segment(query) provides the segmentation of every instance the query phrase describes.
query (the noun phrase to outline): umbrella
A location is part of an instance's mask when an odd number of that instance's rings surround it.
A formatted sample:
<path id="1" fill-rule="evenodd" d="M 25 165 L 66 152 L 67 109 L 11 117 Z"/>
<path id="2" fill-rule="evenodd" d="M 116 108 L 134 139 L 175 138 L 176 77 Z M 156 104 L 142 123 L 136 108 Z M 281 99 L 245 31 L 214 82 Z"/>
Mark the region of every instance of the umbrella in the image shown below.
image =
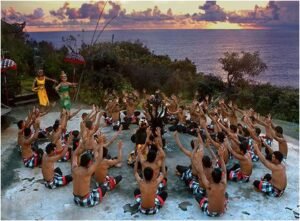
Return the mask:
<path id="1" fill-rule="evenodd" d="M 4 86 L 6 102 L 8 105 L 8 93 L 7 84 L 6 71 L 9 70 L 15 70 L 17 69 L 17 65 L 14 60 L 8 59 L 4 59 L 2 60 L 1 61 L 1 74 L 3 71 L 4 75 Z"/>
<path id="2" fill-rule="evenodd" d="M 1 72 L 4 72 L 8 70 L 15 70 L 17 69 L 17 65 L 16 64 L 13 60 L 9 59 L 4 59 L 2 60 L 1 61 Z"/>
<path id="3" fill-rule="evenodd" d="M 77 53 L 73 52 L 71 52 L 71 53 L 67 55 L 64 59 L 65 62 L 73 64 L 73 83 L 75 80 L 75 64 L 85 64 L 85 60 L 83 56 Z M 76 95 L 77 96 L 73 98 L 74 101 L 74 98 L 76 102 L 78 95 L 78 94 L 80 87 L 80 83 L 82 78 L 82 74 L 81 74 L 78 87 Z"/>

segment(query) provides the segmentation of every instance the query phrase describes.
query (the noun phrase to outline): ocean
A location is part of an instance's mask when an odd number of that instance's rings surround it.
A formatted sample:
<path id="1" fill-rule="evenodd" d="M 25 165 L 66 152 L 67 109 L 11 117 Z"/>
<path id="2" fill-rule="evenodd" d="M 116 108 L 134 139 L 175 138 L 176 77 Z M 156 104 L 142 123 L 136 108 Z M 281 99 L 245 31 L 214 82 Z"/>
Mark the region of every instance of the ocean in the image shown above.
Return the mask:
<path id="1" fill-rule="evenodd" d="M 114 34 L 114 42 L 119 41 L 134 41 L 138 40 L 146 45 L 152 51 L 158 55 L 168 55 L 172 59 L 182 59 L 189 58 L 197 67 L 197 71 L 207 74 L 211 74 L 225 78 L 225 74 L 218 59 L 222 57 L 225 52 L 242 52 L 240 51 L 250 52 L 259 51 L 262 59 L 267 64 L 268 69 L 254 80 L 264 83 L 268 82 L 274 85 L 283 86 L 290 86 L 294 88 L 299 88 L 299 34 L 298 30 L 115 30 L 113 31 L 107 31 L 103 32 L 99 39 L 99 42 L 107 41 L 111 42 Z M 54 46 L 58 48 L 64 45 L 62 39 L 72 35 L 77 38 L 77 44 L 78 46 L 83 42 L 90 44 L 93 35 L 93 31 L 87 31 L 83 32 L 77 31 L 72 32 L 39 32 L 29 33 L 30 37 L 37 41 L 47 41 L 52 42 Z"/>

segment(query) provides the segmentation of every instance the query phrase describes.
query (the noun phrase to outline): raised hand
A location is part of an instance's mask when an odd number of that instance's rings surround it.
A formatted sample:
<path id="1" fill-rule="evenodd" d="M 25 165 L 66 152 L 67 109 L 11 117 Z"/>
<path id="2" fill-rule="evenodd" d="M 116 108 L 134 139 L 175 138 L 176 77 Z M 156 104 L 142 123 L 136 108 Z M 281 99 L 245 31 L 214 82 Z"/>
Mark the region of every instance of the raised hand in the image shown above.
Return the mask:
<path id="1" fill-rule="evenodd" d="M 119 150 L 122 149 L 123 145 L 123 142 L 120 140 L 118 143 L 118 148 Z"/>

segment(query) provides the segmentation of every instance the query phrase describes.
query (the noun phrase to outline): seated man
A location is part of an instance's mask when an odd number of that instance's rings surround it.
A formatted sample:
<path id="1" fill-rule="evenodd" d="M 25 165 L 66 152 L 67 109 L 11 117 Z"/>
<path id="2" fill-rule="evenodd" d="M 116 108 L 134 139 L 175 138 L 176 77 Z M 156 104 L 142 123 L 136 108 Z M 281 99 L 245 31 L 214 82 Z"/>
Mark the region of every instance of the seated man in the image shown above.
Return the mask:
<path id="1" fill-rule="evenodd" d="M 36 149 L 36 151 L 33 151 L 32 148 L 32 144 L 36 139 L 37 141 L 39 132 L 37 129 L 33 136 L 30 128 L 25 128 L 24 131 L 24 135 L 20 138 L 19 142 L 20 142 L 22 152 L 22 156 L 25 167 L 33 168 L 39 166 L 41 163 L 43 155 L 43 150 L 39 148 Z"/>
<path id="2" fill-rule="evenodd" d="M 287 184 L 286 169 L 286 167 L 281 163 L 283 159 L 283 155 L 282 153 L 278 151 L 274 151 L 272 154 L 271 162 L 266 159 L 261 152 L 258 147 L 257 143 L 255 143 L 254 146 L 256 153 L 261 161 L 266 167 L 272 171 L 272 175 L 268 174 L 267 174 L 260 180 L 256 180 L 252 183 L 256 188 L 262 192 L 275 197 L 279 197 L 283 194 Z"/>
<path id="3" fill-rule="evenodd" d="M 104 154 L 103 156 L 103 160 L 99 162 L 97 166 L 95 172 L 94 177 L 96 181 L 98 186 L 106 186 L 108 191 L 111 190 L 113 190 L 118 183 L 122 180 L 122 176 L 120 175 L 115 177 L 109 176 L 108 175 L 108 169 L 113 166 L 121 162 L 122 160 L 122 147 L 123 143 L 120 141 L 118 144 L 118 158 L 116 159 L 106 159 Z"/>
<path id="4" fill-rule="evenodd" d="M 184 113 L 184 107 L 182 106 L 180 106 L 178 110 L 175 112 L 168 111 L 168 113 L 172 114 L 177 115 L 178 121 L 177 125 L 174 125 L 170 127 L 169 128 L 170 131 L 174 131 L 177 130 L 175 131 L 186 133 L 186 117 Z"/>
<path id="5" fill-rule="evenodd" d="M 143 171 L 144 179 L 140 177 L 140 176 L 137 171 L 137 162 L 136 160 L 135 167 L 135 177 L 138 183 L 139 187 L 139 189 L 134 190 L 134 194 L 136 201 L 139 205 L 139 211 L 144 214 L 148 215 L 152 215 L 157 213 L 159 210 L 164 204 L 168 195 L 165 191 L 160 192 L 157 194 L 158 185 L 160 184 L 164 177 L 162 174 L 154 180 L 152 179 L 153 175 L 153 171 L 150 167 L 146 167 Z"/>
<path id="6" fill-rule="evenodd" d="M 161 191 L 166 187 L 167 183 L 167 170 L 165 164 L 165 154 L 162 148 L 162 141 L 160 128 L 158 127 L 155 132 L 157 136 L 157 139 L 155 139 L 153 144 L 151 144 L 147 154 L 145 158 L 143 154 L 145 152 L 143 148 L 147 148 L 147 145 L 143 145 L 137 152 L 138 152 L 138 158 L 137 158 L 141 164 L 141 166 L 142 170 L 146 168 L 147 167 L 151 168 L 153 171 L 153 175 L 152 179 L 154 180 L 157 179 L 160 174 L 161 171 L 164 177 L 164 178 L 160 184 L 159 185 L 158 191 Z M 148 132 L 150 131 L 150 127 L 147 131 Z"/>
<path id="7" fill-rule="evenodd" d="M 227 148 L 232 155 L 239 161 L 239 164 L 235 164 L 232 168 L 228 170 L 228 179 L 235 182 L 239 181 L 244 182 L 249 182 L 249 179 L 252 173 L 253 164 L 252 163 L 252 159 L 250 154 L 247 150 L 248 143 L 247 141 L 243 141 L 239 146 L 240 150 L 239 152 L 234 151 L 229 143 L 228 139 L 226 139 L 226 144 Z"/>
<path id="8" fill-rule="evenodd" d="M 99 164 L 102 159 L 103 153 L 103 149 L 100 145 L 96 149 L 98 150 L 98 154 L 95 154 L 95 162 L 92 162 L 91 154 L 85 153 L 81 156 L 80 160 L 80 164 L 78 167 L 76 163 L 72 164 L 73 189 L 74 200 L 75 204 L 84 207 L 92 207 L 100 203 L 105 194 L 107 190 L 106 186 L 101 186 L 90 191 L 90 186 L 91 178 L 96 169 L 97 165 Z"/>
<path id="9" fill-rule="evenodd" d="M 223 159 L 224 149 L 220 148 L 218 151 L 219 159 L 221 166 L 222 170 L 215 168 L 212 172 L 211 177 L 212 175 L 212 182 L 209 181 L 205 175 L 201 161 L 198 163 L 196 167 L 199 175 L 206 189 L 207 197 L 206 197 L 201 194 L 196 195 L 195 198 L 199 205 L 202 211 L 206 213 L 206 215 L 215 217 L 222 215 L 226 211 L 227 201 L 227 197 L 225 192 L 227 183 L 226 176 L 226 169 L 225 164 Z M 203 148 L 199 148 L 198 151 L 201 158 L 203 158 Z"/>
<path id="10" fill-rule="evenodd" d="M 55 170 L 54 167 L 54 163 L 60 159 L 61 159 L 61 157 L 65 155 L 68 150 L 68 147 L 64 147 L 63 151 L 59 154 L 56 154 L 55 151 L 56 145 L 52 143 L 49 143 L 46 147 L 46 153 L 48 154 L 44 154 L 42 162 L 42 171 L 43 177 L 45 181 L 45 186 L 50 189 L 55 189 L 55 188 L 67 185 L 68 183 L 72 181 L 72 176 L 70 175 L 63 176 L 61 169 L 58 166 Z M 70 136 L 68 142 L 69 145 L 72 140 L 73 138 L 74 137 Z"/>
<path id="11" fill-rule="evenodd" d="M 191 145 L 193 150 L 192 152 L 186 149 L 181 143 L 178 136 L 178 132 L 176 130 L 174 133 L 175 140 L 180 149 L 186 156 L 190 158 L 191 162 L 191 166 L 187 167 L 188 166 L 177 165 L 176 168 L 176 174 L 180 176 L 181 178 L 185 183 L 193 192 L 194 193 L 197 188 L 198 185 L 199 187 L 197 172 L 195 166 L 196 162 L 197 164 L 199 160 L 195 155 L 195 154 L 197 147 L 194 147 L 194 143 L 192 141 Z"/>

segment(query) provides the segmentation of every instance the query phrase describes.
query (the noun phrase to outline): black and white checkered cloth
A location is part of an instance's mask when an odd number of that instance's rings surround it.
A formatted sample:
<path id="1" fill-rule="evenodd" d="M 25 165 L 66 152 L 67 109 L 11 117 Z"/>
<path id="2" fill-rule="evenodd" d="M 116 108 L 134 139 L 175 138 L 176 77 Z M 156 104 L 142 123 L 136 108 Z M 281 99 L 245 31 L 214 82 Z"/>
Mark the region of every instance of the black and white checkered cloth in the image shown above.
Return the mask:
<path id="1" fill-rule="evenodd" d="M 17 66 L 15 62 L 13 60 L 9 59 L 4 59 L 2 60 L 1 61 L 1 71 L 5 71 L 10 69 L 15 70 L 16 70 Z"/>

